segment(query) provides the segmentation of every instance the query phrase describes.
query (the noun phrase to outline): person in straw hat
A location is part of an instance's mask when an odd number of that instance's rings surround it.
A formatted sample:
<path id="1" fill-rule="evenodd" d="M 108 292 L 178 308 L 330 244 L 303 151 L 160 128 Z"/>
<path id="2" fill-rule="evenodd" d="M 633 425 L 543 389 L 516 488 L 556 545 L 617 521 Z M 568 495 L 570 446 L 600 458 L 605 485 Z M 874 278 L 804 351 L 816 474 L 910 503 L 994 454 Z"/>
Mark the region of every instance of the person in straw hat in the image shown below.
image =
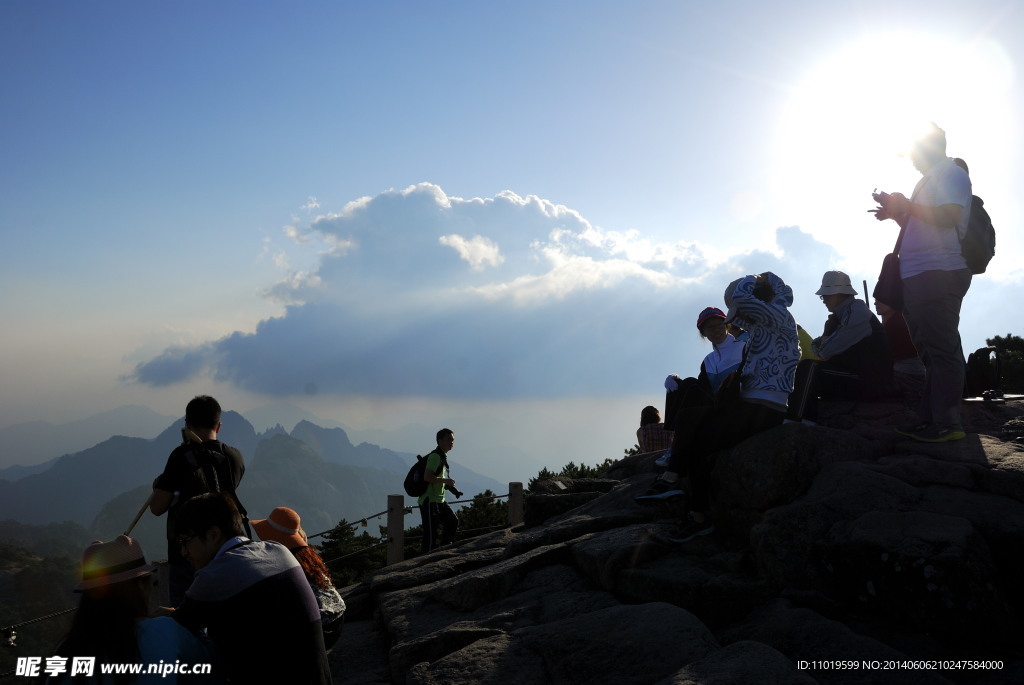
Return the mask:
<path id="1" fill-rule="evenodd" d="M 182 669 L 165 673 L 161 666 L 211 664 L 209 670 L 216 671 L 216 655 L 212 643 L 199 637 L 169 617 L 146 618 L 156 567 L 147 563 L 138 540 L 122 535 L 110 542 L 94 541 L 84 552 L 82 562 L 82 580 L 73 588 L 82 597 L 68 633 L 56 648 L 54 655 L 67 658 L 63 673 L 53 674 L 45 682 L 49 684 L 78 683 L 177 683 Z M 108 664 L 141 664 L 144 672 L 150 664 L 159 667 L 160 672 L 136 674 L 102 674 L 101 667 Z M 95 657 L 91 673 L 71 675 L 72 665 L 71 657 Z M 227 682 L 215 674 L 190 676 L 189 682 L 204 683 Z"/>
<path id="2" fill-rule="evenodd" d="M 337 641 L 341 634 L 346 604 L 332 582 L 329 570 L 315 547 L 309 546 L 306 533 L 302 530 L 300 516 L 293 510 L 287 507 L 276 507 L 266 519 L 252 521 L 252 527 L 261 540 L 277 542 L 288 548 L 299 563 L 316 598 L 320 611 L 325 648 L 329 648 Z"/>

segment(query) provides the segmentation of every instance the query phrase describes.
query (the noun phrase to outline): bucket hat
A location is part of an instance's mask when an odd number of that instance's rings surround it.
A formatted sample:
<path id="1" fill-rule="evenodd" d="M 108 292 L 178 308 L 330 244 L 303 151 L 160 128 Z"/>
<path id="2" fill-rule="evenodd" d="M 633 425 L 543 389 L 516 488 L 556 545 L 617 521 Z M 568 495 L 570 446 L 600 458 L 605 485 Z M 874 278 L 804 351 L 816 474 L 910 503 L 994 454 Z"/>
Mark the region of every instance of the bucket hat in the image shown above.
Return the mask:
<path id="1" fill-rule="evenodd" d="M 852 286 L 850 278 L 847 274 L 841 271 L 828 271 L 823 274 L 821 287 L 817 290 L 815 294 L 820 296 L 838 294 L 842 294 L 857 295 L 857 292 Z"/>
<path id="2" fill-rule="evenodd" d="M 255 520 L 251 522 L 253 528 L 261 540 L 279 542 L 290 549 L 309 545 L 307 539 L 301 527 L 299 515 L 293 510 L 287 507 L 277 507 L 271 513 L 267 519 Z"/>
<path id="3" fill-rule="evenodd" d="M 95 541 L 83 552 L 82 567 L 82 579 L 74 589 L 75 593 L 129 580 L 151 574 L 157 569 L 154 565 L 147 564 L 140 544 L 136 539 L 122 535 L 110 542 Z"/>

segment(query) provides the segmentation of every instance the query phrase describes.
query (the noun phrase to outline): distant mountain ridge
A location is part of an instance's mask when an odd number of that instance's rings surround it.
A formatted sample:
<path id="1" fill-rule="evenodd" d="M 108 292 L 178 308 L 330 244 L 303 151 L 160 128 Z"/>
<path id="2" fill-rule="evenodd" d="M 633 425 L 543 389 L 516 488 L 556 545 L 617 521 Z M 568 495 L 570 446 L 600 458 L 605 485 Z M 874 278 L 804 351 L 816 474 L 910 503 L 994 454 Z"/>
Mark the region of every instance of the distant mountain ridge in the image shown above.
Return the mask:
<path id="1" fill-rule="evenodd" d="M 10 480 L 32 474 L 21 471 L 6 471 L 10 466 L 30 467 L 53 460 L 62 455 L 77 452 L 99 443 L 113 435 L 122 435 L 147 439 L 157 435 L 176 417 L 159 414 L 145 406 L 127 405 L 80 420 L 56 425 L 43 421 L 26 422 L 0 429 L 0 478 Z"/>
<path id="2" fill-rule="evenodd" d="M 340 519 L 359 520 L 387 509 L 387 495 L 402 492 L 401 482 L 414 457 L 364 442 L 354 446 L 342 428 L 325 428 L 301 419 L 290 433 L 278 425 L 259 434 L 242 415 L 230 411 L 223 414 L 221 435 L 225 441 L 241 450 L 246 460 L 246 472 L 237 494 L 253 519 L 266 517 L 275 506 L 289 506 L 300 512 L 306 532 L 313 533 L 332 528 Z M 152 439 L 121 436 L 110 437 L 89 448 L 57 458 L 47 470 L 27 475 L 16 481 L 0 480 L 0 522 L 15 522 L 25 525 L 0 527 L 0 541 L 4 540 L 4 531 L 18 529 L 18 545 L 31 537 L 32 528 L 67 522 L 77 524 L 99 539 L 110 539 L 120 534 L 147 500 L 153 479 L 162 471 L 169 453 L 181 442 L 182 419 L 178 419 Z M 165 520 L 146 513 L 133 531 L 154 559 L 165 555 Z M 462 490 L 471 495 L 487 489 L 504 492 L 505 485 L 474 472 L 453 460 L 452 468 Z"/>

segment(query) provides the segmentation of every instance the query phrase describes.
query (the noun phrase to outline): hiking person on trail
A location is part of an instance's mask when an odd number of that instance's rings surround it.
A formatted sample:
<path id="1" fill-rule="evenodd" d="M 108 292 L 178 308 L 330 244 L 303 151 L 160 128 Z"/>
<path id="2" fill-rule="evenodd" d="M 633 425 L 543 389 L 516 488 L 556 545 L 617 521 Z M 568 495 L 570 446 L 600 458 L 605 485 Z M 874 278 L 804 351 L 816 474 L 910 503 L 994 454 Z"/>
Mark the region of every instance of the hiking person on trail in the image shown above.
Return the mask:
<path id="1" fill-rule="evenodd" d="M 946 155 L 946 133 L 933 123 L 928 131 L 913 143 L 909 156 L 916 169 L 923 174 L 910 199 L 899 193 L 875 193 L 873 197 L 880 205 L 873 211 L 878 220 L 892 219 L 906 229 L 899 255 L 900 272 L 904 296 L 904 313 L 913 341 L 927 370 L 922 400 L 915 423 L 896 429 L 901 434 L 923 442 L 941 442 L 965 438 L 960 413 L 960 403 L 965 377 L 965 364 L 958 327 L 962 302 L 971 284 L 972 274 L 962 253 L 960 243 L 969 222 L 972 199 L 972 184 L 967 172 Z"/>
<path id="2" fill-rule="evenodd" d="M 245 471 L 243 456 L 237 449 L 217 440 L 222 410 L 217 400 L 209 396 L 196 396 L 187 404 L 183 434 L 183 443 L 172 451 L 161 474 L 154 480 L 149 509 L 156 517 L 168 512 L 167 526 L 170 604 L 175 607 L 181 602 L 194 576 L 194 570 L 181 554 L 180 546 L 174 542 L 174 524 L 179 507 L 192 497 L 207 492 L 227 491 L 233 495 Z"/>
<path id="3" fill-rule="evenodd" d="M 224 661 L 230 682 L 248 684 L 329 685 L 332 681 L 325 648 L 320 611 L 314 594 L 299 562 L 285 546 L 277 542 L 254 541 L 245 536 L 240 513 L 229 492 L 196 495 L 181 506 L 176 522 L 175 536 L 183 555 L 196 570 L 195 578 L 180 606 L 173 611 L 172 617 L 187 629 L 198 632 L 205 628 Z"/>
<path id="4" fill-rule="evenodd" d="M 426 553 L 440 545 L 450 544 L 454 541 L 459 523 L 458 517 L 445 501 L 446 490 L 450 489 L 458 498 L 463 494 L 455 488 L 455 481 L 449 477 L 447 454 L 454 446 L 454 432 L 447 428 L 441 428 L 436 435 L 437 447 L 424 458 L 427 460 L 424 473 L 427 489 L 418 499 L 423 528 L 422 553 Z M 437 526 L 441 525 L 441 534 L 438 540 Z"/>

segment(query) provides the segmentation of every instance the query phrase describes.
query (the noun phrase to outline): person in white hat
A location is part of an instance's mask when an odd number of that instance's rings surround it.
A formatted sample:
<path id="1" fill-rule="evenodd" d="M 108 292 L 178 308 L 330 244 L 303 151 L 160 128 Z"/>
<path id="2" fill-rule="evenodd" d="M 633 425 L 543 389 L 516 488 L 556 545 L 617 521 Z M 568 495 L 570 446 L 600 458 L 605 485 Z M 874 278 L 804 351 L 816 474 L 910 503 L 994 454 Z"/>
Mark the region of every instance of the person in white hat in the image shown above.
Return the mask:
<path id="1" fill-rule="evenodd" d="M 888 344 L 882 324 L 863 301 L 859 299 L 848 275 L 842 271 L 832 270 L 824 273 L 821 286 L 816 292 L 829 312 L 823 334 L 812 341 L 812 350 L 818 360 L 803 360 L 798 367 L 794 393 L 789 402 L 788 419 L 796 421 L 818 422 L 818 398 L 874 400 L 887 396 L 892 391 L 892 364 Z"/>
<path id="2" fill-rule="evenodd" d="M 70 661 L 63 672 L 52 675 L 46 680 L 47 684 L 116 682 L 101 675 L 101 667 L 110 664 L 141 664 L 144 670 L 153 665 L 182 663 L 191 670 L 194 665 L 209 664 L 212 671 L 217 659 L 212 643 L 199 637 L 169 617 L 148 618 L 148 605 L 156 567 L 147 563 L 138 540 L 123 535 L 110 542 L 95 541 L 83 553 L 82 578 L 73 590 L 82 596 L 69 632 L 55 650 L 56 655 L 62 657 L 94 657 L 92 678 L 71 677 Z M 172 672 L 143 673 L 132 683 L 177 683 L 179 669 Z M 224 679 L 212 673 L 208 676 L 191 676 L 196 683 L 224 683 Z"/>

